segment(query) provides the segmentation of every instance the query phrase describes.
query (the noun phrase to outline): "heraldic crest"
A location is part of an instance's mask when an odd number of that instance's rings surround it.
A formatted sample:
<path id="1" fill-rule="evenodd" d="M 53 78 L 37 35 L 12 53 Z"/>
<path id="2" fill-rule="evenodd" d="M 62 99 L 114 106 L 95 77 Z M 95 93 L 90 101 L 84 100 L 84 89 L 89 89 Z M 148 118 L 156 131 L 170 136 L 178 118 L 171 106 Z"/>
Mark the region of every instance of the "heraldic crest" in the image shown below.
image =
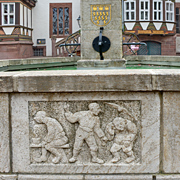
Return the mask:
<path id="1" fill-rule="evenodd" d="M 97 26 L 106 26 L 111 20 L 111 5 L 109 4 L 97 5 L 97 4 L 95 5 L 91 5 L 91 20 L 93 23 L 94 24 Z"/>

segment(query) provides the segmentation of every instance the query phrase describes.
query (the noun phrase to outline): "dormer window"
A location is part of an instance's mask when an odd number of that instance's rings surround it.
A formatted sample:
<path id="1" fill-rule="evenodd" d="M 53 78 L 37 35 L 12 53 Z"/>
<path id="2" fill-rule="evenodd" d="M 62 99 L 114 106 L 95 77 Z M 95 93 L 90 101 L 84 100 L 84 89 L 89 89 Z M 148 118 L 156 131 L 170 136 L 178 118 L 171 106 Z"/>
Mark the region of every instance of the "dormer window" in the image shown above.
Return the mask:
<path id="1" fill-rule="evenodd" d="M 136 19 L 136 2 L 133 0 L 129 0 L 124 2 L 125 16 L 125 21 L 135 21 Z"/>
<path id="2" fill-rule="evenodd" d="M 172 21 L 174 21 L 174 3 L 171 1 L 167 1 L 165 2 L 166 16 L 166 21 L 174 22 Z"/>
<path id="3" fill-rule="evenodd" d="M 140 0 L 140 9 L 139 7 L 140 11 L 140 20 L 143 21 L 148 21 L 149 19 L 150 14 L 149 16 L 150 13 L 149 10 L 150 9 L 149 5 L 150 7 L 149 2 L 149 0 Z"/>
<path id="4" fill-rule="evenodd" d="M 15 3 L 2 3 L 2 24 L 5 25 L 14 25 L 15 23 Z"/>
<path id="5" fill-rule="evenodd" d="M 162 0 L 154 0 L 153 3 L 153 20 L 156 21 L 162 21 L 163 20 L 163 16 L 162 18 L 163 14 L 163 10 L 162 12 L 163 7 Z"/>

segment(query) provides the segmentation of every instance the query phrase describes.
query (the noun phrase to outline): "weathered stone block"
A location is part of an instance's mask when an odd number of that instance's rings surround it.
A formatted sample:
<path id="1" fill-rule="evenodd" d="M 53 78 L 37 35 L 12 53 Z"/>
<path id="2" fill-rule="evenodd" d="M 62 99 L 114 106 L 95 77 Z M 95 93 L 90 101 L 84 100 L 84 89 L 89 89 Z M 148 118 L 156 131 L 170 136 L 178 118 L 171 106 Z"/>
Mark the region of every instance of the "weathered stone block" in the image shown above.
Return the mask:
<path id="1" fill-rule="evenodd" d="M 57 71 L 35 72 L 29 72 L 23 73 L 13 77 L 14 81 L 14 91 L 17 92 L 81 92 L 108 91 L 106 90 L 113 91 L 152 91 L 152 79 L 151 72 L 147 70 L 107 70 L 109 71 L 101 70 L 88 70 L 84 71 L 80 70 L 74 71 Z"/>
<path id="2" fill-rule="evenodd" d="M 106 70 L 113 69 L 125 69 L 126 60 L 124 59 L 119 60 L 119 59 L 112 60 L 108 59 L 104 60 L 79 60 L 77 63 L 77 67 L 80 71 L 80 69 L 84 70 L 91 69 L 102 69 Z"/>
<path id="3" fill-rule="evenodd" d="M 57 94 L 45 93 L 28 94 L 26 93 L 13 95 L 11 100 L 12 112 L 12 138 L 13 160 L 13 172 L 30 173 L 52 173 L 77 174 L 84 173 L 88 174 L 139 173 L 155 173 L 159 171 L 159 160 L 160 134 L 159 130 L 160 120 L 160 101 L 158 93 L 138 93 L 100 92 L 98 93 L 55 93 Z"/>
<path id="4" fill-rule="evenodd" d="M 156 180 L 180 180 L 180 175 L 157 175 L 156 178 Z"/>
<path id="5" fill-rule="evenodd" d="M 9 99 L 8 94 L 4 93 L 0 93 L 0 172 L 9 172 L 10 170 L 10 157 L 9 140 L 9 106 Z"/>
<path id="6" fill-rule="evenodd" d="M 110 48 L 107 52 L 103 53 L 105 59 L 113 59 L 122 58 L 122 52 L 120 48 L 120 43 L 122 40 L 122 36 L 120 32 L 122 31 L 111 30 L 109 31 L 104 30 L 103 32 L 103 36 L 105 36 L 110 39 L 111 44 Z M 82 33 L 82 41 L 81 46 L 85 47 L 81 50 L 82 55 L 82 59 L 100 59 L 100 57 L 99 53 L 94 50 L 92 44 L 93 40 L 98 36 L 99 36 L 99 29 L 98 26 L 96 31 L 84 31 L 84 33 Z"/>
<path id="7" fill-rule="evenodd" d="M 83 175 L 19 175 L 18 178 L 18 180 L 83 180 Z"/>
<path id="8" fill-rule="evenodd" d="M 179 91 L 180 87 L 180 71 L 178 68 L 175 72 L 173 69 L 170 69 L 165 71 L 161 69 L 160 70 L 156 69 L 158 70 L 150 70 L 148 71 L 152 72 L 152 76 L 153 90 L 164 91 Z"/>
<path id="9" fill-rule="evenodd" d="M 17 180 L 17 175 L 0 175 L 0 180 Z"/>
<path id="10" fill-rule="evenodd" d="M 180 120 L 179 122 L 180 113 L 179 108 L 180 110 L 180 93 L 178 92 L 164 92 L 163 95 L 163 130 L 164 128 L 163 137 L 163 169 L 165 173 L 179 173 L 180 171 Z"/>
<path id="11" fill-rule="evenodd" d="M 13 80 L 12 76 L 19 73 L 15 72 L 5 72 L 7 73 L 0 72 L 0 92 L 12 92 L 13 90 Z"/>
<path id="12" fill-rule="evenodd" d="M 82 59 L 99 59 L 99 53 L 96 52 L 92 47 L 92 42 L 98 35 L 99 37 L 100 27 L 104 27 L 103 36 L 107 36 L 110 40 L 111 42 L 111 46 L 107 53 L 105 53 L 105 58 L 108 59 L 121 59 L 122 57 L 122 25 L 121 12 L 122 14 L 121 7 L 121 1 L 117 0 L 112 1 L 110 0 L 105 0 L 107 1 L 101 0 L 93 0 L 89 1 L 85 0 L 81 0 L 81 23 L 82 27 L 81 40 L 82 38 L 81 49 L 82 49 L 81 54 Z"/>
<path id="13" fill-rule="evenodd" d="M 85 180 L 152 180 L 152 175 L 87 175 L 86 177 L 85 175 Z"/>

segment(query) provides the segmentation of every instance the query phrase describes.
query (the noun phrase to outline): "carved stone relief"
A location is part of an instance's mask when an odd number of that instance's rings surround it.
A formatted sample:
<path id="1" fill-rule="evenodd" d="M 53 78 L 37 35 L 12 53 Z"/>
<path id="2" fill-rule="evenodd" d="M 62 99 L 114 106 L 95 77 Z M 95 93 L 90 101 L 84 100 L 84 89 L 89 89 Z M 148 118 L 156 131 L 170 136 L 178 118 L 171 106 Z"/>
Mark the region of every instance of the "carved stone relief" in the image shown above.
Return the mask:
<path id="1" fill-rule="evenodd" d="M 43 102 L 35 101 L 29 103 L 30 139 L 30 150 L 31 164 L 47 164 L 51 163 L 56 164 L 87 164 L 91 163 L 104 164 L 141 164 L 141 102 L 139 101 L 83 101 L 72 101 L 64 102 L 66 101 L 54 102 Z"/>

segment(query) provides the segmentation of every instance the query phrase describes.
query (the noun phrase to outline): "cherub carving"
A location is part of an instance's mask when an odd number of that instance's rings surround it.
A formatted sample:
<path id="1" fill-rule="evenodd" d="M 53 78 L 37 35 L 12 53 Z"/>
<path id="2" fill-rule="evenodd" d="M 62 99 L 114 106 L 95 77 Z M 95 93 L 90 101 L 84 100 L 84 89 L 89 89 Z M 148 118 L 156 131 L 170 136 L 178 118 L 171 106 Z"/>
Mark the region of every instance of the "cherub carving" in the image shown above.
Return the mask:
<path id="1" fill-rule="evenodd" d="M 65 154 L 63 148 L 69 148 L 69 144 L 67 144 L 68 140 L 62 127 L 60 123 L 55 119 L 46 116 L 46 112 L 44 111 L 38 111 L 34 118 L 35 121 L 39 124 L 45 124 L 47 128 L 47 135 L 46 135 L 41 143 L 37 144 L 32 144 L 31 147 L 42 147 L 42 153 L 41 157 L 33 159 L 37 162 L 43 162 L 47 161 L 47 150 L 55 156 L 52 160 L 53 163 L 59 163 Z M 40 141 L 38 140 L 40 139 L 36 138 L 38 141 L 37 143 Z"/>
<path id="2" fill-rule="evenodd" d="M 108 134 L 108 139 L 110 140 L 114 140 L 114 142 L 110 150 L 113 156 L 113 159 L 110 161 L 113 163 L 117 163 L 120 159 L 119 151 L 122 149 L 122 150 L 128 157 L 125 161 L 126 163 L 130 163 L 134 161 L 135 159 L 135 157 L 132 148 L 133 150 L 133 143 L 136 137 L 137 133 L 137 128 L 135 124 L 131 121 L 120 117 L 116 117 L 113 121 L 106 126 L 106 130 Z M 111 103 L 106 103 L 118 109 L 117 110 L 120 112 L 123 111 L 127 112 L 129 116 L 134 118 L 125 108 L 121 108 L 121 107 L 115 104 Z"/>
<path id="3" fill-rule="evenodd" d="M 76 132 L 75 141 L 73 151 L 73 157 L 68 161 L 72 163 L 77 161 L 77 157 L 80 151 L 84 141 L 86 142 L 90 149 L 90 151 L 92 158 L 92 162 L 101 164 L 105 162 L 103 160 L 98 158 L 97 154 L 98 148 L 94 135 L 95 132 L 99 138 L 105 143 L 108 140 L 103 131 L 101 130 L 100 125 L 100 121 L 98 115 L 100 112 L 101 111 L 99 105 L 96 103 L 92 103 L 90 104 L 89 105 L 89 111 L 82 111 L 74 113 L 74 114 L 69 111 L 68 106 L 65 107 L 65 116 L 67 120 L 71 123 L 75 123 L 78 122 L 79 124 L 79 126 Z"/>

